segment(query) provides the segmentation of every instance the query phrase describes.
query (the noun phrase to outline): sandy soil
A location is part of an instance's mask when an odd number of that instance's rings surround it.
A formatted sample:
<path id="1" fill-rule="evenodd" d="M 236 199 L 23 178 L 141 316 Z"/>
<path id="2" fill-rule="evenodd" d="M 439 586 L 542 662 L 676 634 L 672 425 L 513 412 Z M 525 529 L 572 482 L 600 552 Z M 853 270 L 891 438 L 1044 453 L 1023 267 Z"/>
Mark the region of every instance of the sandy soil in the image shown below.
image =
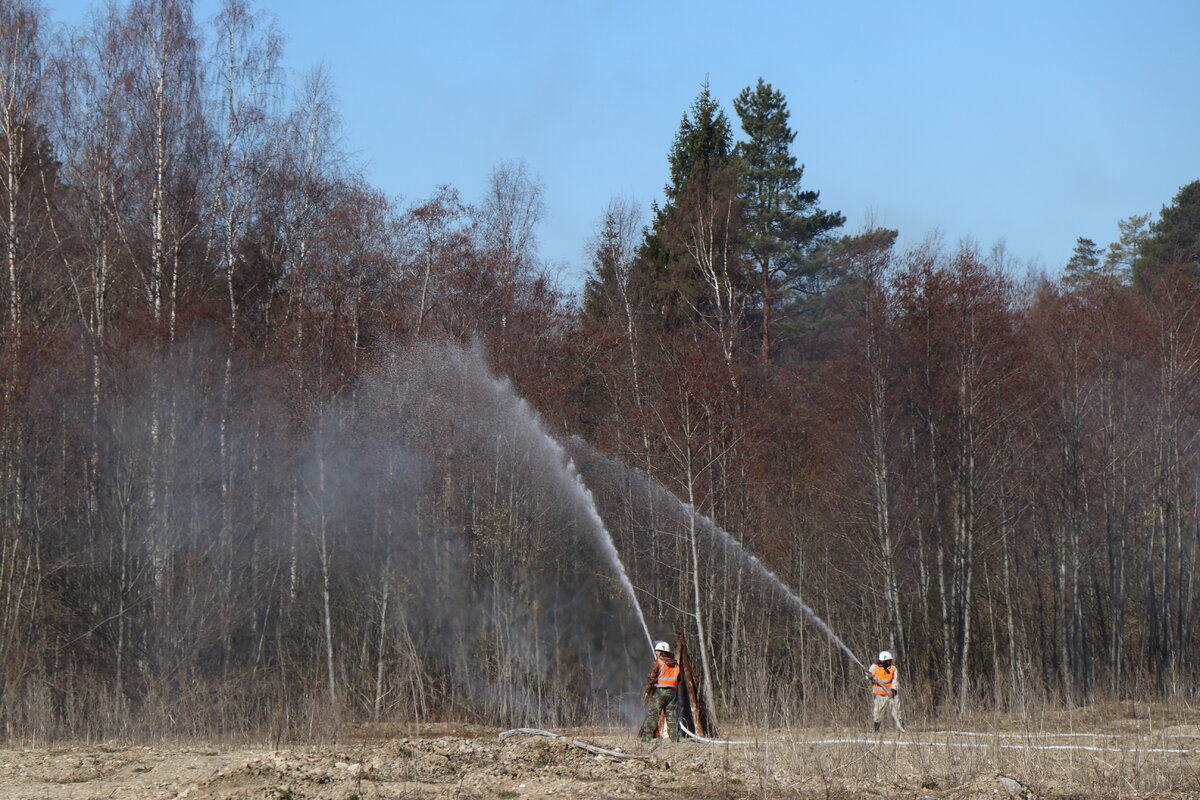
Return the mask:
<path id="1" fill-rule="evenodd" d="M 637 756 L 627 759 L 593 755 L 562 740 L 520 735 L 501 741 L 497 730 L 458 726 L 428 726 L 404 732 L 382 727 L 356 729 L 339 745 L 262 747 L 218 745 L 75 745 L 0 749 L 0 798 L 80 799 L 87 798 L 250 798 L 270 800 L 409 798 L 748 798 L 927 798 L 931 800 L 972 800 L 976 798 L 1199 797 L 1200 788 L 1200 727 L 1179 725 L 1157 730 L 1125 730 L 1115 723 L 1100 733 L 1008 731 L 981 735 L 933 729 L 878 737 L 844 729 L 768 731 L 766 744 L 738 745 L 639 743 L 626 732 L 584 730 L 564 732 L 591 744 Z"/>

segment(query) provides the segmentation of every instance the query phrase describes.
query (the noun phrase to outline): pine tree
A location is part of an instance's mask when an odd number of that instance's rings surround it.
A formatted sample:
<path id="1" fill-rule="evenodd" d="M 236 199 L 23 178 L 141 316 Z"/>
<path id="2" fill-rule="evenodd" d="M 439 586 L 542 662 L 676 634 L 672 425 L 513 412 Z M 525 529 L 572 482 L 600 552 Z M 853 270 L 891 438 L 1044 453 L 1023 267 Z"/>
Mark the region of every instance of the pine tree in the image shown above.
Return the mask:
<path id="1" fill-rule="evenodd" d="M 1118 222 L 1120 235 L 1118 241 L 1109 244 L 1102 268 L 1105 274 L 1110 275 L 1121 284 L 1127 284 L 1132 276 L 1133 264 L 1140 255 L 1141 249 L 1149 234 L 1148 230 L 1151 214 L 1136 214 Z"/>
<path id="2" fill-rule="evenodd" d="M 761 304 L 761 355 L 764 362 L 770 359 L 773 302 L 778 296 L 800 286 L 817 271 L 809 259 L 814 247 L 846 221 L 839 212 L 825 212 L 818 207 L 819 191 L 801 189 L 804 168 L 790 151 L 796 134 L 788 125 L 789 113 L 784 95 L 760 78 L 754 88 L 746 87 L 733 102 L 747 140 L 738 144 L 735 152 L 742 165 L 741 191 L 747 257 L 756 270 Z"/>

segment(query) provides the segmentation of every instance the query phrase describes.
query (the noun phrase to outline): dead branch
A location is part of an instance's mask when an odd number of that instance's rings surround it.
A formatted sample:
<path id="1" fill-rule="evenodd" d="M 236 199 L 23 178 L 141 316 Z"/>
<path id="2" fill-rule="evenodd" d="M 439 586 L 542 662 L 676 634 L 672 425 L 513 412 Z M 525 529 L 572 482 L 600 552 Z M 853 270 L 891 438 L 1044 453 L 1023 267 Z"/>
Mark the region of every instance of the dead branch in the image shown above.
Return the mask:
<path id="1" fill-rule="evenodd" d="M 574 739 L 569 739 L 563 735 L 539 729 L 525 728 L 518 728 L 505 731 L 499 734 L 499 739 L 503 741 L 513 736 L 522 735 L 540 736 L 565 740 L 572 746 L 580 748 L 597 755 L 602 755 L 614 758 L 645 761 L 650 761 L 650 757 L 623 753 L 602 748 Z"/>

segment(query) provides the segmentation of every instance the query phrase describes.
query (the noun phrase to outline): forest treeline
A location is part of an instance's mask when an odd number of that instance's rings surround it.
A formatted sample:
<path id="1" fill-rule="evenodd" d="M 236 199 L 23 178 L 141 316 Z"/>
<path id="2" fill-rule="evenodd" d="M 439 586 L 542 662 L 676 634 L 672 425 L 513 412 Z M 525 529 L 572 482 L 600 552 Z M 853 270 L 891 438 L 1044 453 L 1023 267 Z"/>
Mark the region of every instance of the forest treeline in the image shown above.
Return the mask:
<path id="1" fill-rule="evenodd" d="M 99 6 L 80 28 L 55 28 L 39 0 L 0 0 L 0 712 L 6 736 L 100 736 L 272 729 L 281 737 L 333 720 L 462 719 L 547 726 L 634 715 L 648 652 L 613 569 L 599 554 L 572 457 L 623 560 L 656 637 L 687 627 L 722 718 L 779 720 L 818 713 L 817 698 L 862 702 L 856 671 L 727 545 L 703 530 L 690 506 L 733 533 L 864 657 L 885 646 L 896 653 L 914 702 L 951 711 L 1192 693 L 1198 661 L 1200 502 L 1200 182 L 1187 183 L 1160 213 L 1121 220 L 1107 250 L 1082 236 L 1060 276 L 1022 275 L 1003 250 L 929 242 L 901 252 L 891 229 L 844 232 L 845 219 L 804 186 L 785 95 L 761 80 L 731 101 L 739 131 L 706 86 L 686 112 L 666 154 L 670 181 L 647 215 L 626 199 L 599 210 L 588 280 L 577 296 L 553 280 L 537 253 L 536 230 L 546 210 L 540 183 L 521 162 L 498 165 L 480 199 L 443 187 L 415 202 L 393 199 L 369 184 L 343 148 L 332 92 L 322 71 L 289 79 L 273 22 L 239 0 L 198 21 L 188 0 L 142 0 Z"/>

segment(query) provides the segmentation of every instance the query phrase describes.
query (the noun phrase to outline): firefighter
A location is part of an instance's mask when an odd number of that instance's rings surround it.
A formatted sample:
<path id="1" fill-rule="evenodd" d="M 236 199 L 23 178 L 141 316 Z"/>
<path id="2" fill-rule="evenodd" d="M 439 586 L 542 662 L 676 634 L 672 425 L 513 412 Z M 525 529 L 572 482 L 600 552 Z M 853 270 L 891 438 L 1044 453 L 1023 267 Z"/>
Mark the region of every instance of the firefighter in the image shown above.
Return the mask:
<path id="1" fill-rule="evenodd" d="M 879 653 L 876 664 L 871 666 L 866 676 L 870 680 L 874 698 L 873 711 L 874 732 L 880 731 L 880 725 L 885 713 L 889 711 L 898 731 L 905 732 L 900 717 L 898 696 L 897 670 L 893 663 L 892 654 L 885 650 Z"/>
<path id="2" fill-rule="evenodd" d="M 658 728 L 660 715 L 666 714 L 668 736 L 672 742 L 680 742 L 680 730 L 678 716 L 678 692 L 682 669 L 672 654 L 670 645 L 664 641 L 659 641 L 654 644 L 655 660 L 649 672 L 645 693 L 647 708 L 647 714 L 640 732 L 640 739 L 648 741 L 653 740 Z"/>

